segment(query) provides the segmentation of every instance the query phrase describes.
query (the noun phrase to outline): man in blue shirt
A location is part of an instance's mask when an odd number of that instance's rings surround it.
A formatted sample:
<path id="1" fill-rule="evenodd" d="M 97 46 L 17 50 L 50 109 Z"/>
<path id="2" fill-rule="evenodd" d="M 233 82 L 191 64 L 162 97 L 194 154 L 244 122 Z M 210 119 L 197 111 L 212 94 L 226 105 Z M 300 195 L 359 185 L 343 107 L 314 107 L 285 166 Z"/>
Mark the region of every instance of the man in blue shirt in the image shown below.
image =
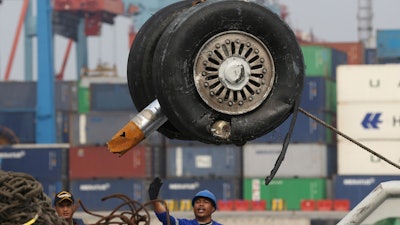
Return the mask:
<path id="1" fill-rule="evenodd" d="M 199 192 L 193 197 L 192 201 L 192 205 L 195 219 L 188 219 L 176 218 L 172 216 L 169 216 L 170 225 L 222 225 L 212 219 L 212 213 L 216 212 L 217 206 L 217 201 L 215 195 L 211 192 L 207 190 L 204 190 Z M 168 217 L 165 206 L 162 202 L 154 202 L 153 204 L 155 213 L 160 222 L 164 225 L 168 225 Z M 159 192 L 162 185 L 161 179 L 157 177 L 152 182 L 149 187 L 148 191 L 150 200 L 154 200 L 158 198 Z"/>

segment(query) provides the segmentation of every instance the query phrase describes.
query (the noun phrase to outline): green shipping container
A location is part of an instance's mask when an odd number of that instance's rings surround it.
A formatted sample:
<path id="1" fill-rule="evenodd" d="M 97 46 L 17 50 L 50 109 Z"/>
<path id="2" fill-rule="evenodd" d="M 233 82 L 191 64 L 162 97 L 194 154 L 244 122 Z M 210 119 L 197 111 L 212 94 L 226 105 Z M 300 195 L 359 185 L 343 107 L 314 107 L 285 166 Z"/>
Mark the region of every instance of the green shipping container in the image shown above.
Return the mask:
<path id="1" fill-rule="evenodd" d="M 312 77 L 316 76 L 331 77 L 332 57 L 332 49 L 328 48 L 329 47 L 317 46 L 303 46 L 301 47 L 304 57 L 304 59 L 306 67 L 306 76 L 310 76 Z"/>
<path id="2" fill-rule="evenodd" d="M 300 210 L 301 201 L 305 199 L 312 199 L 316 200 L 321 199 L 326 199 L 326 179 L 320 178 L 274 178 L 267 187 L 264 182 L 264 178 L 260 178 L 252 179 L 248 178 L 244 180 L 244 184 L 243 188 L 244 192 L 244 199 L 249 200 L 266 200 L 268 206 L 272 206 L 272 199 L 283 199 L 285 210 Z"/>
<path id="3" fill-rule="evenodd" d="M 328 47 L 320 46 L 309 45 L 305 46 L 301 46 L 302 52 L 303 52 L 304 60 L 306 68 L 305 72 L 307 77 L 327 77 L 331 78 L 335 80 L 336 78 L 336 66 L 343 64 L 347 64 L 347 56 L 345 52 L 339 51 Z"/>
<path id="4" fill-rule="evenodd" d="M 326 93 L 327 108 L 329 110 L 332 112 L 337 112 L 337 95 L 336 86 L 336 82 L 331 80 L 327 80 L 326 87 L 327 88 Z"/>
<path id="5" fill-rule="evenodd" d="M 90 109 L 90 91 L 88 87 L 85 87 L 79 86 L 78 91 L 78 112 L 81 113 L 88 113 Z"/>

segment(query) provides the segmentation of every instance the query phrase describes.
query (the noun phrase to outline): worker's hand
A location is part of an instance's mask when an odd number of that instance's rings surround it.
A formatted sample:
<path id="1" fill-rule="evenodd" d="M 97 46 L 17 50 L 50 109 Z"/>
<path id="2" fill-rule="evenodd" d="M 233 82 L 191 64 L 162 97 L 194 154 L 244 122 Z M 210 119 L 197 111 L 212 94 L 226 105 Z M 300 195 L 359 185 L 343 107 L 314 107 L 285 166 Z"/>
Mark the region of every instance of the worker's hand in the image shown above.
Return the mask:
<path id="1" fill-rule="evenodd" d="M 163 184 L 161 179 L 158 177 L 155 177 L 149 187 L 148 191 L 149 197 L 150 200 L 154 200 L 158 198 L 159 192 L 162 185 Z"/>

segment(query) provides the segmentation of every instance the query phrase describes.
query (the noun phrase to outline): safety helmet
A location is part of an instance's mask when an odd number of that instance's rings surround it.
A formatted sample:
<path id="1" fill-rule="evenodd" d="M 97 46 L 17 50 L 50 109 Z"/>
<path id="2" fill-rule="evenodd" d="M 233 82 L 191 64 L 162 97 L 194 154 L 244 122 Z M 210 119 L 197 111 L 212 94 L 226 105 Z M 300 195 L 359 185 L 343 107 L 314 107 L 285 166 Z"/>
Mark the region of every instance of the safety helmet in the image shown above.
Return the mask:
<path id="1" fill-rule="evenodd" d="M 210 200 L 211 200 L 212 204 L 216 210 L 217 208 L 217 203 L 216 205 L 217 201 L 216 198 L 214 194 L 208 190 L 203 190 L 199 192 L 193 197 L 192 202 L 192 206 L 194 206 L 194 203 L 197 198 L 202 197 L 206 198 Z"/>

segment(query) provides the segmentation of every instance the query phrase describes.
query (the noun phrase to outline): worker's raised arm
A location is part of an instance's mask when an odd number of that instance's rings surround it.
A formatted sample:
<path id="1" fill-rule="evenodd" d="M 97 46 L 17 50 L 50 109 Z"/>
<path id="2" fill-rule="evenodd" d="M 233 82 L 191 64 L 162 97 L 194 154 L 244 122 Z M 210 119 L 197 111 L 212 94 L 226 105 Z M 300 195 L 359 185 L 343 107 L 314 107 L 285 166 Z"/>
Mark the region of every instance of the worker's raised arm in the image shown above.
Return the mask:
<path id="1" fill-rule="evenodd" d="M 163 183 L 159 177 L 155 177 L 149 187 L 148 192 L 150 201 L 151 200 L 156 200 L 158 197 L 160 189 Z M 163 203 L 159 201 L 153 203 L 154 211 L 157 213 L 161 213 L 166 212 L 166 209 Z"/>

